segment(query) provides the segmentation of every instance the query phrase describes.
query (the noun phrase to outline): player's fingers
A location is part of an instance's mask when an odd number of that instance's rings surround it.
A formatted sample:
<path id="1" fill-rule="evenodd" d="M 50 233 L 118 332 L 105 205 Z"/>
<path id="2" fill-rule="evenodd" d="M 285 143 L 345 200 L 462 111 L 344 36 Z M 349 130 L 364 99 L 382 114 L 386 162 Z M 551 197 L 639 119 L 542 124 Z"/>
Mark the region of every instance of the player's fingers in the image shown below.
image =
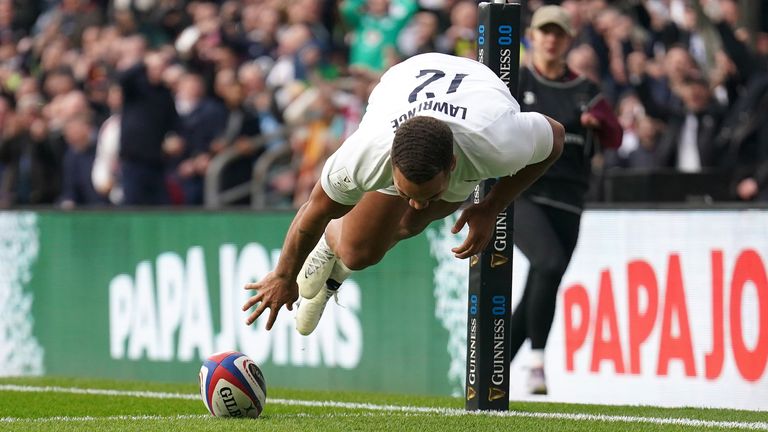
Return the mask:
<path id="1" fill-rule="evenodd" d="M 252 307 L 254 305 L 262 300 L 263 294 L 264 293 L 260 292 L 259 293 L 249 298 L 243 306 L 241 310 L 245 311 Z"/>
<path id="2" fill-rule="evenodd" d="M 459 259 L 465 259 L 469 258 L 475 254 L 472 253 L 467 251 L 459 254 L 455 254 L 455 257 Z"/>
<path id="3" fill-rule="evenodd" d="M 463 244 L 453 249 L 456 258 L 465 259 L 477 254 L 483 251 L 489 243 L 491 238 L 490 236 L 477 235 L 477 233 L 470 232 Z"/>
<path id="4" fill-rule="evenodd" d="M 452 251 L 455 255 L 455 257 L 459 258 L 463 258 L 469 249 L 471 245 L 471 241 L 468 237 L 462 244 L 458 246 L 453 248 Z"/>
<path id="5" fill-rule="evenodd" d="M 249 283 L 244 286 L 245 291 L 246 290 L 256 290 L 259 288 L 259 284 L 257 283 Z"/>
<path id="6" fill-rule="evenodd" d="M 463 211 L 450 231 L 454 234 L 459 233 L 466 223 L 467 218 L 466 213 L 466 211 Z"/>
<path id="7" fill-rule="evenodd" d="M 453 251 L 452 252 L 456 253 L 460 252 L 464 250 L 468 247 L 469 242 L 469 238 L 467 238 L 459 245 L 451 249 Z"/>
<path id="8" fill-rule="evenodd" d="M 455 253 L 455 257 L 461 259 L 465 259 L 470 257 L 476 254 L 475 249 L 477 248 L 469 247 L 457 253 Z"/>
<path id="9" fill-rule="evenodd" d="M 271 330 L 274 323 L 277 317 L 280 307 L 281 306 L 271 306 L 270 309 L 270 313 L 266 327 L 267 330 Z"/>
<path id="10" fill-rule="evenodd" d="M 258 319 L 258 318 L 263 312 L 266 307 L 266 303 L 262 302 L 253 313 L 250 314 L 246 321 L 246 325 L 250 325 Z"/>

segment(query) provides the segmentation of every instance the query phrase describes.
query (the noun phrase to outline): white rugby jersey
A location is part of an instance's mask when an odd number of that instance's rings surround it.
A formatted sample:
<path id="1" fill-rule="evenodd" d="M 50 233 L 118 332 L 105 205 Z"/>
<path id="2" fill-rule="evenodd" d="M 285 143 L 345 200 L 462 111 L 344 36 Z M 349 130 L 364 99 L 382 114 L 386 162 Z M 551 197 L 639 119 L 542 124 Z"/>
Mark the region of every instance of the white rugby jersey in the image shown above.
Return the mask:
<path id="1" fill-rule="evenodd" d="M 481 180 L 512 175 L 526 166 L 544 160 L 551 152 L 553 137 L 551 126 L 544 116 L 538 113 L 520 113 L 519 103 L 512 97 L 504 83 L 486 66 L 474 60 L 442 54 L 430 53 L 415 56 L 394 66 L 385 73 L 371 94 L 366 112 L 359 127 L 325 163 L 320 180 L 324 191 L 336 202 L 350 206 L 358 202 L 366 191 L 377 191 L 398 195 L 393 185 L 390 151 L 396 128 L 410 117 L 423 115 L 433 117 L 446 123 L 453 132 L 456 169 L 451 172 L 448 189 L 440 198 L 449 202 L 463 202 Z"/>

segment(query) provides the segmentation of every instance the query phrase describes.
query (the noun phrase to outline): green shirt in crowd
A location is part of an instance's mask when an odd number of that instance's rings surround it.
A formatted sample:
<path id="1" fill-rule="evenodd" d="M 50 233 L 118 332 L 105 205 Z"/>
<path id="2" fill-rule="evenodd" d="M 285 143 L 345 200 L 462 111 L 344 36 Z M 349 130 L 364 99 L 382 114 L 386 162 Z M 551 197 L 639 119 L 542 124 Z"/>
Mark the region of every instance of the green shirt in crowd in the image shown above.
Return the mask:
<path id="1" fill-rule="evenodd" d="M 385 54 L 387 49 L 396 49 L 396 43 L 399 33 L 406 25 L 418 9 L 418 3 L 414 0 L 392 0 L 389 15 L 371 15 L 364 10 L 366 0 L 347 0 L 342 3 L 340 11 L 346 23 L 352 28 L 353 38 L 350 49 L 350 65 L 361 67 L 375 71 L 382 71 L 389 66 L 386 62 Z"/>

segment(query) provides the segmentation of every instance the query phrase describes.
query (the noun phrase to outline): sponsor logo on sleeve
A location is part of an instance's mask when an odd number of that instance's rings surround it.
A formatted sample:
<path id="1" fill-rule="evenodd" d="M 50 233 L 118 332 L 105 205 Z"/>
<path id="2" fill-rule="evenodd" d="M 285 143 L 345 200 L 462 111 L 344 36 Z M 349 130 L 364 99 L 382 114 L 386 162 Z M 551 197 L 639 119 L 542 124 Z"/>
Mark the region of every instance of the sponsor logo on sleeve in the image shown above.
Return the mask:
<path id="1" fill-rule="evenodd" d="M 346 192 L 356 188 L 355 187 L 351 177 L 347 172 L 346 168 L 342 168 L 334 172 L 329 175 L 329 182 L 337 191 Z"/>

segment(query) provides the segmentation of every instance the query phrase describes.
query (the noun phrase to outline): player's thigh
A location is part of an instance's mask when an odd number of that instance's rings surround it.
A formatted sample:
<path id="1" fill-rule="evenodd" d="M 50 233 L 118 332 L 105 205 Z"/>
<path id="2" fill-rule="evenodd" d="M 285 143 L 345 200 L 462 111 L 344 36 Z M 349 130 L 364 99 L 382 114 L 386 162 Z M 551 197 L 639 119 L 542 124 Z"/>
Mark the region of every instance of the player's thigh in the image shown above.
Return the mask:
<path id="1" fill-rule="evenodd" d="M 352 268 L 369 266 L 376 263 L 384 256 L 386 252 L 400 240 L 418 234 L 432 221 L 443 218 L 456 210 L 462 203 L 432 202 L 426 209 L 416 210 L 409 206 L 406 200 L 398 196 L 375 192 L 368 192 L 352 210 L 339 220 L 335 221 L 329 228 L 331 246 L 344 263 Z"/>
<path id="2" fill-rule="evenodd" d="M 369 251 L 386 251 L 398 236 L 400 220 L 410 207 L 402 197 L 376 192 L 367 192 L 354 208 L 342 218 L 334 222 L 331 233 L 334 238 L 332 244 L 336 253 L 342 256 L 353 254 L 369 253 Z"/>

